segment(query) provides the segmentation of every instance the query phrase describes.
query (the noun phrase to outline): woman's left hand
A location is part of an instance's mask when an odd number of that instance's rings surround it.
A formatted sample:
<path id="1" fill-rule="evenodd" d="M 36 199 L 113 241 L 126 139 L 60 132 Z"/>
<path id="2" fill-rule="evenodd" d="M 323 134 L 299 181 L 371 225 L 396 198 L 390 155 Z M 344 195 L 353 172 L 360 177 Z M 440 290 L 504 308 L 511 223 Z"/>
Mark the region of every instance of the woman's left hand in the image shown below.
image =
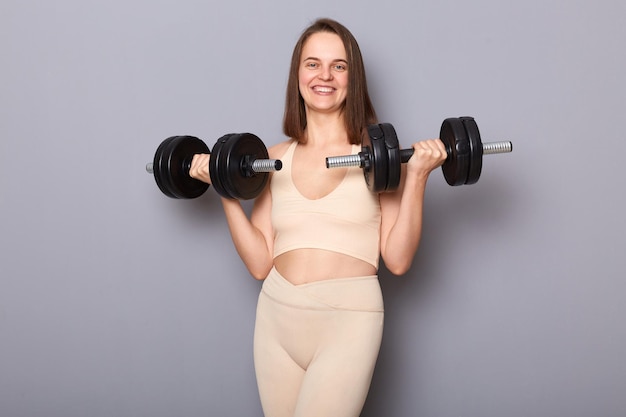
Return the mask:
<path id="1" fill-rule="evenodd" d="M 428 139 L 430 140 L 421 141 L 413 144 L 414 153 L 409 160 L 407 164 L 408 175 L 416 175 L 426 177 L 434 170 L 442 165 L 445 161 L 447 157 L 446 149 L 443 143 L 440 139 Z"/>

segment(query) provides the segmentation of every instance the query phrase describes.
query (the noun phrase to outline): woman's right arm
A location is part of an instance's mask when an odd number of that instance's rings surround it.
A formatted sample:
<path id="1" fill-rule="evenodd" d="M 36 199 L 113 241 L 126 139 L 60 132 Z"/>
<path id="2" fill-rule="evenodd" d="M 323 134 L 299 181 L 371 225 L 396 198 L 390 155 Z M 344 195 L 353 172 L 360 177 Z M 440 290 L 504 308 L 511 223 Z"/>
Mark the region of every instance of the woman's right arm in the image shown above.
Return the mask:
<path id="1" fill-rule="evenodd" d="M 250 218 L 246 214 L 239 200 L 233 200 L 222 197 L 222 203 L 233 242 L 240 257 L 253 277 L 260 280 L 267 276 L 273 265 L 273 245 L 274 235 L 271 223 L 271 214 L 272 202 L 269 180 L 267 186 L 255 200 Z M 210 183 L 208 164 L 211 155 L 205 154 L 194 155 L 190 170 L 190 176 L 205 182 Z M 276 158 L 276 154 L 283 154 L 284 145 L 280 144 L 268 149 L 271 158 Z"/>
<path id="2" fill-rule="evenodd" d="M 273 266 L 273 229 L 271 223 L 271 197 L 269 183 L 264 190 L 255 200 L 250 218 L 248 218 L 239 200 L 234 200 L 222 198 L 222 203 L 233 242 L 240 257 L 253 277 L 259 280 L 265 279 Z"/>

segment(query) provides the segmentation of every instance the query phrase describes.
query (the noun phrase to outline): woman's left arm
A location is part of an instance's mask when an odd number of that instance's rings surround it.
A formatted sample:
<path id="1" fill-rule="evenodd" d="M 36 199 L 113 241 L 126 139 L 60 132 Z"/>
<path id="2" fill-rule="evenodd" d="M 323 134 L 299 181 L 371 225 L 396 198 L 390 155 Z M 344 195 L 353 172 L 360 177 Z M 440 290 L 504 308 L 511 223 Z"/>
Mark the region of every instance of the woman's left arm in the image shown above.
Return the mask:
<path id="1" fill-rule="evenodd" d="M 446 158 L 445 146 L 438 138 L 413 144 L 414 153 L 407 164 L 403 164 L 400 187 L 394 192 L 381 193 L 379 197 L 381 206 L 381 255 L 388 270 L 395 275 L 402 275 L 408 271 L 419 245 L 422 231 L 423 205 L 426 186 L 429 175 L 433 170 L 442 165 Z"/>

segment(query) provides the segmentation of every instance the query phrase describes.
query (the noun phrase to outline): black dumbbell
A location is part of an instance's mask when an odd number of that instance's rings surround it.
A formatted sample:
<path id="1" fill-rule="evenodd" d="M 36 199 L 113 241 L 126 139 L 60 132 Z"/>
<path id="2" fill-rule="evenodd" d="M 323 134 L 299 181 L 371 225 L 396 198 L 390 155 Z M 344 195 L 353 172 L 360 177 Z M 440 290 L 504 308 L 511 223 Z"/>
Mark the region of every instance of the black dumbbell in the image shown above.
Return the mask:
<path id="1" fill-rule="evenodd" d="M 387 123 L 369 125 L 362 141 L 362 151 L 355 155 L 337 156 L 326 158 L 326 168 L 357 166 L 363 168 L 365 179 L 369 189 L 374 192 L 394 191 L 398 188 L 401 175 L 401 163 L 406 163 L 413 154 L 414 148 L 400 150 L 398 140 L 395 130 L 391 124 Z M 475 121 L 472 117 L 446 118 L 441 126 L 440 137 L 447 151 L 447 158 L 442 167 L 443 173 L 447 183 L 452 186 L 477 183 L 482 170 L 482 158 L 484 154 L 491 154 L 512 152 L 512 142 L 500 142 L 482 143 L 479 131 Z"/>
<path id="2" fill-rule="evenodd" d="M 231 199 L 252 199 L 258 196 L 265 186 L 268 180 L 268 173 L 282 169 L 282 164 L 280 160 L 270 159 L 266 147 L 258 137 L 249 133 L 227 134 L 218 139 L 211 152 L 206 144 L 198 138 L 193 136 L 173 136 L 164 140 L 157 149 L 152 163 L 147 164 L 146 170 L 153 175 L 160 190 L 168 197 L 180 199 L 190 199 L 199 197 L 209 188 L 208 184 L 190 177 L 189 172 L 193 156 L 200 153 L 211 153 L 209 165 L 209 172 L 212 184 L 219 195 Z"/>

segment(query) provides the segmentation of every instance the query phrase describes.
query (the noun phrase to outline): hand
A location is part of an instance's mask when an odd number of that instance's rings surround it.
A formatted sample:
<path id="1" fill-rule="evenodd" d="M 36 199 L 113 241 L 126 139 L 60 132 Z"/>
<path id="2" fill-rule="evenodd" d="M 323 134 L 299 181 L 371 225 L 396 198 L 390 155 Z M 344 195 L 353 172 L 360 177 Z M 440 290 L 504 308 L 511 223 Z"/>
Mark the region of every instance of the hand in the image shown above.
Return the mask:
<path id="1" fill-rule="evenodd" d="M 409 174 L 413 173 L 427 177 L 431 172 L 442 165 L 445 161 L 447 157 L 446 147 L 440 139 L 428 139 L 430 140 L 421 141 L 413 144 L 414 153 L 408 161 L 408 170 Z"/>
<path id="2" fill-rule="evenodd" d="M 210 154 L 195 154 L 192 159 L 191 166 L 189 171 L 189 175 L 193 178 L 204 182 L 211 185 L 211 181 L 209 171 L 209 166 Z"/>

